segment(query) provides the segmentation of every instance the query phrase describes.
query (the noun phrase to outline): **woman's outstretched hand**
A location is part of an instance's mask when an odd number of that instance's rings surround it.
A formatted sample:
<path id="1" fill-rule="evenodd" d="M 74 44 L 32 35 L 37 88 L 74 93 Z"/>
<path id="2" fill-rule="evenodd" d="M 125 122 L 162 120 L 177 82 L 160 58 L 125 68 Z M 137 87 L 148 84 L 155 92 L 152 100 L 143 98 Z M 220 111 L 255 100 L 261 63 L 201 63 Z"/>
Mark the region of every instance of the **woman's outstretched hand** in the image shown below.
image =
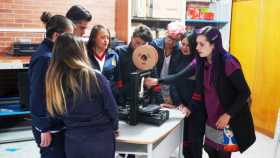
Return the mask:
<path id="1" fill-rule="evenodd" d="M 171 109 L 176 108 L 176 106 L 171 104 L 165 103 L 160 104 L 160 107 L 163 108 L 170 108 Z"/>

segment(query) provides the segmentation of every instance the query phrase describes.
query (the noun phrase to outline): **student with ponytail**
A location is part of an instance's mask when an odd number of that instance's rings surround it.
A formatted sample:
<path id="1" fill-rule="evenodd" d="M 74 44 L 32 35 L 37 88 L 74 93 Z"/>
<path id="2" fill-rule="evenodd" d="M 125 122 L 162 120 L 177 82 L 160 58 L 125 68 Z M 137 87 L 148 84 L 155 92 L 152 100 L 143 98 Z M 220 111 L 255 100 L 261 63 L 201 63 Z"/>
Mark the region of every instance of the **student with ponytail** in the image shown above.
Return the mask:
<path id="1" fill-rule="evenodd" d="M 45 75 L 52 55 L 52 51 L 53 45 L 56 40 L 58 36 L 64 32 L 73 32 L 73 26 L 71 21 L 61 15 L 56 15 L 52 16 L 49 12 L 44 12 L 41 17 L 42 22 L 44 22 L 46 29 L 46 38 L 42 42 L 39 47 L 36 53 L 33 53 L 30 64 L 29 69 L 30 91 L 30 100 L 32 119 L 32 124 L 34 137 L 37 144 L 40 149 L 41 158 L 65 158 L 64 147 L 64 134 L 63 130 L 64 126 L 61 120 L 50 118 L 48 114 L 46 109 L 45 90 Z"/>

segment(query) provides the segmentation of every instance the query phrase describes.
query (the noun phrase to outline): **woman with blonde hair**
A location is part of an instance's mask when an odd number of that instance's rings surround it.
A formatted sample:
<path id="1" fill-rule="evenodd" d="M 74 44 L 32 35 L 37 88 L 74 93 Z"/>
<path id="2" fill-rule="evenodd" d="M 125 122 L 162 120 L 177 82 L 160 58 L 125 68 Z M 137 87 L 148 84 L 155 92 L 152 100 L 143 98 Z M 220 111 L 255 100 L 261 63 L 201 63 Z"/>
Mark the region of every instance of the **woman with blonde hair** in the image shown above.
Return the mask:
<path id="1" fill-rule="evenodd" d="M 66 127 L 65 136 L 65 150 L 67 158 L 91 158 L 100 157 L 100 155 L 105 158 L 113 158 L 115 150 L 115 138 L 114 131 L 118 130 L 117 109 L 116 103 L 112 94 L 108 80 L 100 73 L 92 69 L 82 40 L 72 35 L 67 33 L 58 37 L 53 50 L 53 57 L 50 63 L 46 78 L 46 91 L 47 109 L 51 116 L 56 117 L 62 117 Z"/>

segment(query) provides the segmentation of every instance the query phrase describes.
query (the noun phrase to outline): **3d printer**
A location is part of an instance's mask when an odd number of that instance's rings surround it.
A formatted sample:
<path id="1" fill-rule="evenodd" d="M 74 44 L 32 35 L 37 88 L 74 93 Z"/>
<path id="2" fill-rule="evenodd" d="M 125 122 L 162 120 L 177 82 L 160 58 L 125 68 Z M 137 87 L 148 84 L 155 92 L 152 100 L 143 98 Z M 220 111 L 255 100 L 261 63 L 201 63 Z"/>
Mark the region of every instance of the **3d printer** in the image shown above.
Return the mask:
<path id="1" fill-rule="evenodd" d="M 152 69 L 155 65 L 157 63 L 158 55 L 156 51 L 153 47 L 148 45 L 144 45 L 137 48 L 133 53 L 133 64 L 140 70 L 130 73 L 130 77 L 131 81 L 129 86 L 130 88 L 130 95 L 128 105 L 120 106 L 119 111 L 119 115 L 121 120 L 125 120 L 131 125 L 135 125 L 140 122 L 147 123 L 155 125 L 160 125 L 169 119 L 169 111 L 165 110 L 161 110 L 159 105 L 155 104 L 150 104 L 151 97 L 148 92 L 144 87 L 144 81 L 145 77 L 151 76 Z"/>

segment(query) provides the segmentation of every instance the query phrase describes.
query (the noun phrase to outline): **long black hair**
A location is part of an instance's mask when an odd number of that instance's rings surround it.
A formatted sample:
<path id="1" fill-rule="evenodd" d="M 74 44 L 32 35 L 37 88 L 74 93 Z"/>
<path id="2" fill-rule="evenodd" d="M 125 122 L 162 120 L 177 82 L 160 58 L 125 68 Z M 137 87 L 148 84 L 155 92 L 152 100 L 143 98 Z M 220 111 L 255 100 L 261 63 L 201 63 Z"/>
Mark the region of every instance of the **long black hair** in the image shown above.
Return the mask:
<path id="1" fill-rule="evenodd" d="M 187 32 L 182 35 L 181 37 L 181 41 L 186 38 L 187 38 L 189 45 L 190 49 L 190 53 L 193 55 L 197 54 L 196 45 L 197 47 L 196 37 L 197 39 L 197 33 L 194 31 L 190 31 L 192 32 Z"/>
<path id="2" fill-rule="evenodd" d="M 228 52 L 224 49 L 223 45 L 222 38 L 220 31 L 216 28 L 211 26 L 207 26 L 197 31 L 197 36 L 204 35 L 209 43 L 214 45 L 214 48 L 212 52 L 212 58 L 211 58 L 213 66 L 211 73 L 210 80 L 211 83 L 217 88 L 219 82 L 221 77 L 225 72 L 225 58 L 229 57 L 230 56 Z M 203 58 L 198 55 L 196 57 L 196 63 L 197 61 L 196 68 L 196 78 L 198 83 L 197 88 L 199 89 L 198 91 L 202 92 L 203 86 L 203 81 L 204 76 L 203 76 L 205 61 L 206 63 L 206 59 L 205 57 Z"/>
<path id="3" fill-rule="evenodd" d="M 184 57 L 186 58 L 188 63 L 192 61 L 195 57 L 197 55 L 197 51 L 196 48 L 197 44 L 196 39 L 197 35 L 195 31 L 190 31 L 192 32 L 187 32 L 182 35 L 180 40 L 183 41 L 181 40 L 187 39 L 187 40 L 189 44 L 190 54 L 186 56 L 184 55 L 182 54 L 184 53 L 180 53 L 180 57 Z"/>

